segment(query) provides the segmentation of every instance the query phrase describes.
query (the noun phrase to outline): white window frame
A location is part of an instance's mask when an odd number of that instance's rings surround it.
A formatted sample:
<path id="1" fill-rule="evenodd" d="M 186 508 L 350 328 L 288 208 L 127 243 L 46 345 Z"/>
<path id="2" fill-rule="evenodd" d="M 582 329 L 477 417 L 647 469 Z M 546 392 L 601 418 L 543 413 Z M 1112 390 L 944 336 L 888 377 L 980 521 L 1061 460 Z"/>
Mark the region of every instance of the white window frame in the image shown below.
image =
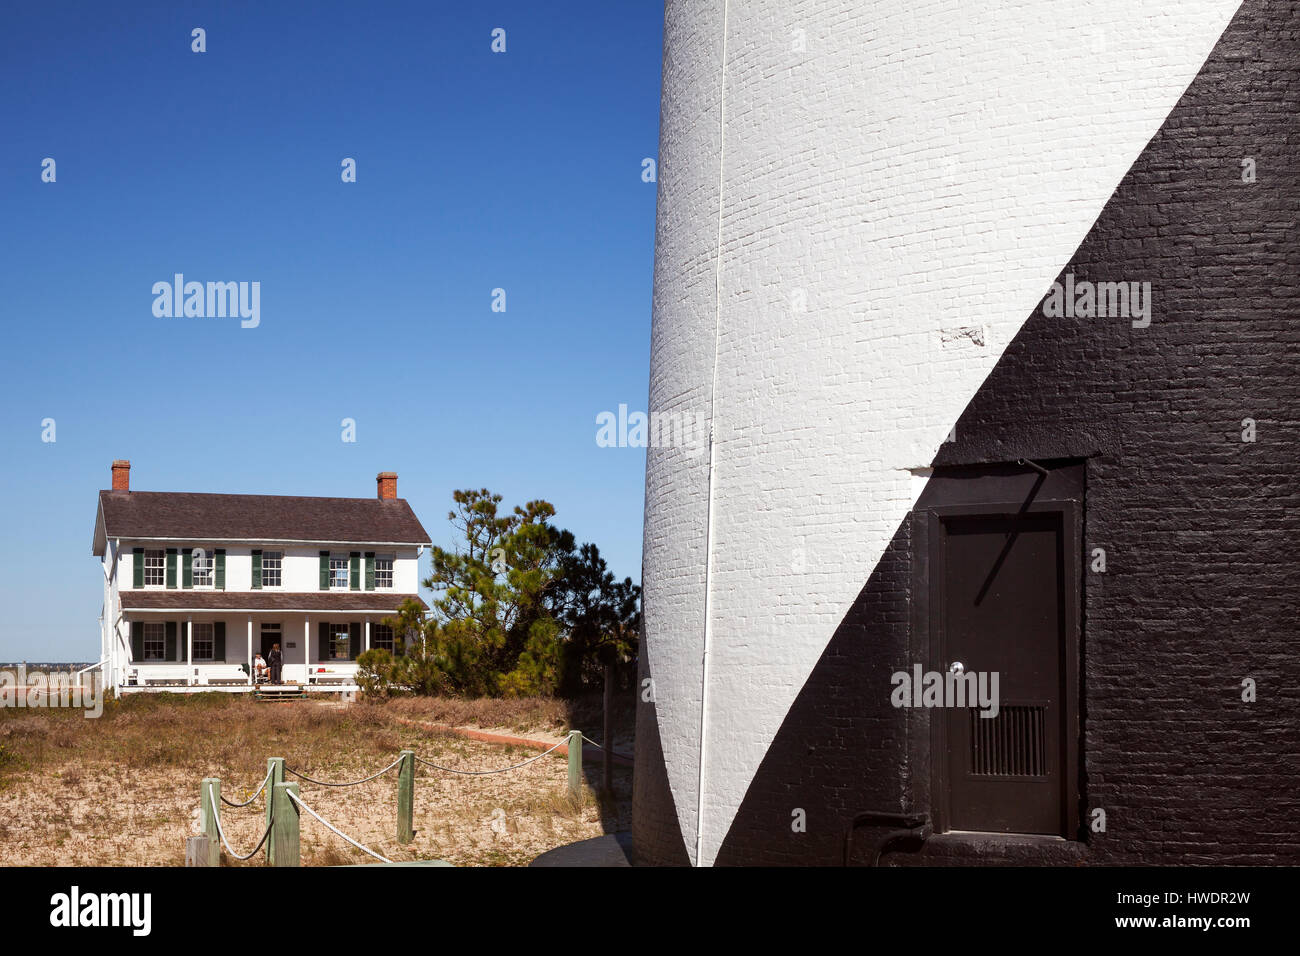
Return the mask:
<path id="1" fill-rule="evenodd" d="M 215 551 L 207 549 L 197 548 L 192 550 L 191 557 L 191 586 L 195 589 L 212 589 L 215 585 Z M 200 559 L 194 557 L 193 552 L 198 552 L 203 555 L 206 583 L 200 583 Z"/>
<path id="2" fill-rule="evenodd" d="M 330 590 L 348 590 L 350 582 L 350 554 L 346 553 L 331 553 L 329 559 L 329 572 Z M 341 564 L 342 576 L 342 584 L 336 583 L 336 563 Z"/>
<path id="3" fill-rule="evenodd" d="M 195 663 L 204 662 L 214 662 L 215 644 L 215 625 L 211 622 L 192 622 L 192 642 L 193 654 L 192 659 Z M 199 649 L 201 640 L 209 644 L 208 653 L 205 657 L 199 653 Z M 207 637 L 200 637 L 200 629 L 206 629 Z"/>
<path id="4" fill-rule="evenodd" d="M 143 588 L 165 588 L 166 582 L 166 563 L 167 555 L 165 549 L 145 549 L 143 555 Z M 158 578 L 157 583 L 151 583 L 151 572 L 156 572 Z M 150 565 L 151 560 L 157 560 L 158 564 L 154 566 Z"/>
<path id="5" fill-rule="evenodd" d="M 271 551 L 263 550 L 262 555 L 262 587 L 270 589 L 283 589 L 283 572 L 284 552 L 279 550 Z M 267 583 L 268 560 L 276 560 L 275 573 L 278 579 L 277 583 L 271 584 Z M 277 555 L 274 559 L 270 558 L 271 555 Z"/>
<path id="6" fill-rule="evenodd" d="M 376 554 L 374 558 L 374 570 L 375 576 L 374 581 L 376 590 L 391 590 L 394 586 L 395 565 L 396 557 L 392 554 Z M 381 583 L 381 576 L 380 562 L 385 560 L 388 564 L 387 575 L 387 584 Z"/>
<path id="7" fill-rule="evenodd" d="M 142 644 L 142 662 L 166 661 L 166 625 L 161 622 L 145 622 L 141 624 Z M 150 648 L 156 643 L 157 651 L 156 656 L 151 655 Z"/>

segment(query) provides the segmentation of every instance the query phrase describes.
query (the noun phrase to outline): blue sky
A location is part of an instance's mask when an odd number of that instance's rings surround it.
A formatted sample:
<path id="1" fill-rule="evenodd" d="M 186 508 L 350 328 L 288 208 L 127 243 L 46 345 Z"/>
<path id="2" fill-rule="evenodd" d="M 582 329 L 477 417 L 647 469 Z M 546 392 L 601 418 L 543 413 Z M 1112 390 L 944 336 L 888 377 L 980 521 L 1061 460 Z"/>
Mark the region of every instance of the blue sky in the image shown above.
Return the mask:
<path id="1" fill-rule="evenodd" d="M 661 0 L 465 3 L 54 3 L 7 5 L 0 15 L 0 378 L 4 463 L 0 470 L 0 660 L 90 660 L 96 656 L 102 579 L 90 550 L 97 490 L 108 486 L 113 458 L 131 459 L 133 489 L 371 497 L 379 470 L 391 470 L 436 543 L 453 543 L 446 516 L 455 487 L 491 487 L 512 504 L 540 496 L 557 505 L 557 522 L 599 545 L 616 574 L 639 579 L 645 452 L 596 446 L 596 415 L 624 404 L 645 408 L 656 186 L 642 181 L 642 159 L 657 154 L 663 6 Z M 155 318 L 151 286 L 180 272 L 190 281 L 260 281 L 260 326 L 242 329 L 238 318 Z M 357 161 L 357 182 L 340 181 L 344 157 Z M 191 52 L 194 27 L 206 29 L 206 53 Z M 491 52 L 492 30 L 506 30 L 506 53 Z M 45 157 L 56 160 L 56 182 L 40 181 Z M 341 441 L 344 418 L 356 420 L 356 442 Z M 506 312 L 491 311 L 495 288 L 506 289 Z M 44 419 L 55 420 L 55 442 L 42 441 Z"/>

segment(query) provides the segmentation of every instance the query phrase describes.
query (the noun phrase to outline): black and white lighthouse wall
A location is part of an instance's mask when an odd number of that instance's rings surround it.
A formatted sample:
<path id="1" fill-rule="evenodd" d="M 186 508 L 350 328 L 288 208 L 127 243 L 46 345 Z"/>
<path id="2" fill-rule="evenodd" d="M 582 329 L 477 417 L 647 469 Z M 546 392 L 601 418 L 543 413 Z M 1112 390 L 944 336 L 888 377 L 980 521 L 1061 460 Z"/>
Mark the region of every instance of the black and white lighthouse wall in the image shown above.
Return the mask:
<path id="1" fill-rule="evenodd" d="M 852 819 L 863 810 L 927 814 L 938 831 L 921 853 L 895 862 L 1300 863 L 1300 694 L 1295 667 L 1300 648 L 1300 483 L 1295 476 L 1300 383 L 1300 4 L 1267 0 L 906 2 L 670 0 L 666 14 L 650 410 L 706 416 L 713 424 L 709 449 L 651 447 L 646 482 L 644 691 L 638 713 L 634 840 L 642 863 L 839 864 Z M 1061 689 L 1072 711 L 1059 729 L 1060 825 L 1020 839 L 1012 831 L 954 835 L 938 710 L 893 706 L 893 673 L 942 669 L 942 575 L 935 569 L 944 515 L 967 510 L 1057 508 Z"/>

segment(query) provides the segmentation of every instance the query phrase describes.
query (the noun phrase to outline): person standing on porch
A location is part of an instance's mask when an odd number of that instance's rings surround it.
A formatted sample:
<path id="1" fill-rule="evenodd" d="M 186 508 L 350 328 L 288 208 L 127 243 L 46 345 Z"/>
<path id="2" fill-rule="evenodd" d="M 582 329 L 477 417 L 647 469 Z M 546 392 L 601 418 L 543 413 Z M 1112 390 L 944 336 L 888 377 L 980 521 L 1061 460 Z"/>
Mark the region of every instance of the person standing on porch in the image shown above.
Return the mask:
<path id="1" fill-rule="evenodd" d="M 277 685 L 281 683 L 282 655 L 279 643 L 274 643 L 267 659 L 270 670 L 270 682 Z"/>

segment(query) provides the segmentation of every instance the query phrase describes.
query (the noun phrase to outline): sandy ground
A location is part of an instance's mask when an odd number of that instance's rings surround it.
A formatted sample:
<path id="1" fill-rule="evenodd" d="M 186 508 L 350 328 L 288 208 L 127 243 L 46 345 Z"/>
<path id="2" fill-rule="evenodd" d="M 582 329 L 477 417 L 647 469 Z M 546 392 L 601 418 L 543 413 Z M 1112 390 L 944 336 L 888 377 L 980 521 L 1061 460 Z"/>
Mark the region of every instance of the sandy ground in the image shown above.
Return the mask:
<path id="1" fill-rule="evenodd" d="M 415 842 L 402 847 L 395 841 L 397 769 L 374 781 L 348 788 L 326 788 L 299 780 L 302 800 L 343 832 L 394 861 L 442 859 L 457 865 L 523 865 L 550 848 L 630 827 L 630 769 L 615 768 L 616 801 L 604 811 L 590 789 L 576 806 L 567 796 L 567 758 L 552 754 L 508 773 L 480 776 L 450 774 L 417 764 L 415 796 Z M 200 777 L 194 770 L 94 761 L 70 752 L 64 761 L 56 753 L 35 770 L 10 770 L 0 786 L 0 862 L 4 865 L 183 865 L 185 836 L 197 832 Z M 402 745 L 443 766 L 469 770 L 492 769 L 522 762 L 538 752 L 395 727 L 381 745 L 334 760 L 305 757 L 302 766 L 295 764 L 292 739 L 279 747 L 289 765 L 324 781 L 354 780 L 368 775 L 390 763 Z M 303 813 L 301 839 L 304 866 L 361 863 L 369 859 Z M 205 775 L 221 777 L 223 795 L 234 802 L 248 799 L 261 781 L 265 755 L 247 754 L 235 766 L 209 765 Z M 222 808 L 222 819 L 228 840 L 241 854 L 253 848 L 265 828 L 264 794 L 245 809 Z M 600 761 L 586 760 L 586 782 L 599 785 Z M 264 854 L 239 864 L 223 852 L 224 865 L 262 865 Z M 563 735 L 539 729 L 526 735 L 555 742 Z"/>

